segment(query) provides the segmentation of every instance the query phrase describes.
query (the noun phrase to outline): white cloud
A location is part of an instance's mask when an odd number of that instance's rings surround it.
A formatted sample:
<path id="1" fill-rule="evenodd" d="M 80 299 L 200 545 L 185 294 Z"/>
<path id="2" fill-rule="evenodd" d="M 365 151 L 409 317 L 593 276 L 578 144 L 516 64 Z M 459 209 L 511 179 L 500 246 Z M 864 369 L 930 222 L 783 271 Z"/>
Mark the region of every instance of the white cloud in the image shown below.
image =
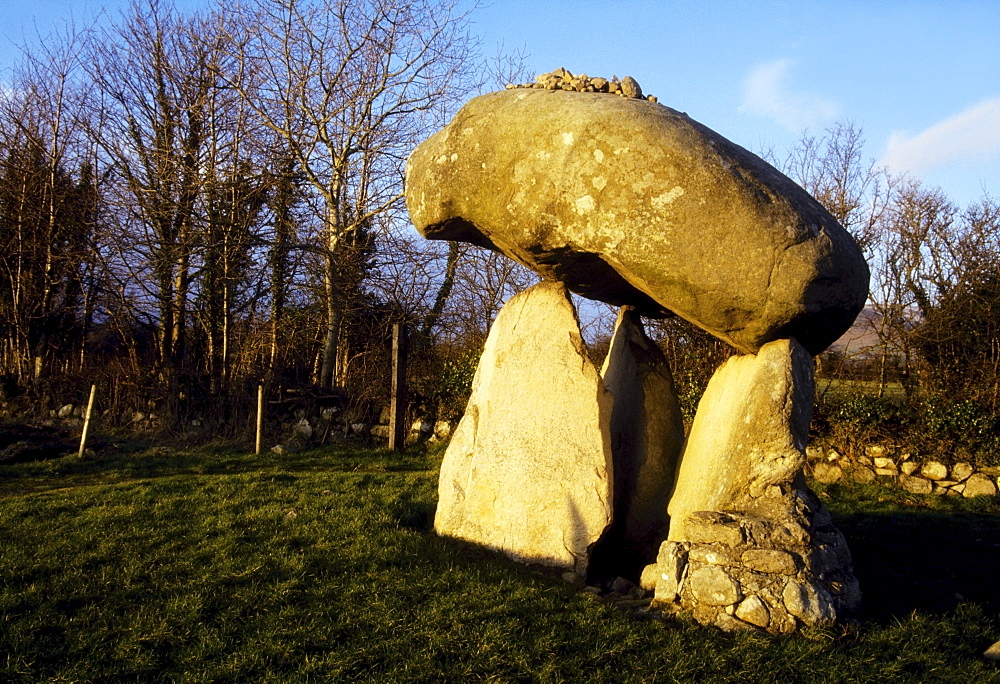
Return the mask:
<path id="1" fill-rule="evenodd" d="M 836 104 L 813 93 L 802 91 L 796 92 L 789 87 L 788 78 L 792 65 L 791 60 L 781 59 L 756 66 L 744 80 L 742 101 L 738 109 L 740 111 L 772 119 L 796 134 L 808 128 L 819 127 L 834 120 L 839 112 Z"/>
<path id="2" fill-rule="evenodd" d="M 1000 151 L 1000 96 L 981 102 L 943 120 L 912 136 L 897 131 L 891 135 L 881 162 L 895 173 L 909 173 L 921 177 L 938 168 L 956 160 L 974 160 Z"/>

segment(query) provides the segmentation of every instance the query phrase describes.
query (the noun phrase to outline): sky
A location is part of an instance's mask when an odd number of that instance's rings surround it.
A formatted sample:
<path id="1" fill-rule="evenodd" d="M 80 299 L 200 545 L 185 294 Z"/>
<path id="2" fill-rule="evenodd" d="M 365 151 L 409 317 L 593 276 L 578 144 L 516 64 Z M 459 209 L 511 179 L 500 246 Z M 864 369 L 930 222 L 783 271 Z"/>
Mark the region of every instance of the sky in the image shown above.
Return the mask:
<path id="1" fill-rule="evenodd" d="M 907 173 L 941 189 L 962 207 L 986 194 L 1000 199 L 1000 0 L 722 0 L 572 0 L 491 0 L 473 12 L 473 30 L 481 36 L 485 53 L 521 50 L 531 75 L 562 67 L 592 76 L 632 76 L 662 103 L 685 113 L 753 152 L 771 151 L 780 160 L 805 132 L 818 136 L 837 122 L 852 122 L 864 130 L 867 156 L 898 174 Z M 70 20 L 81 27 L 104 10 L 115 17 L 127 0 L 8 0 L 0 14 L 0 76 L 18 58 L 17 44 L 29 43 Z M 197 0 L 179 0 L 180 8 L 197 8 L 206 4 Z"/>

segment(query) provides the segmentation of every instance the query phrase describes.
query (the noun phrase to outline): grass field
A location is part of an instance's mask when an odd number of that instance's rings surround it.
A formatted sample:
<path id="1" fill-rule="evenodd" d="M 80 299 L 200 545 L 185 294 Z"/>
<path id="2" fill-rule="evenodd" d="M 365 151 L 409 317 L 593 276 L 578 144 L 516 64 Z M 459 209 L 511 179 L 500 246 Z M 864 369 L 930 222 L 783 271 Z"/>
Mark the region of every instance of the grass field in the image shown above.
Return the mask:
<path id="1" fill-rule="evenodd" d="M 857 626 L 790 637 L 723 633 L 682 620 L 662 620 L 610 606 L 543 571 L 527 568 L 475 547 L 433 535 L 437 456 L 356 449 L 327 449 L 282 456 L 252 457 L 224 447 L 189 450 L 160 448 L 83 459 L 68 457 L 43 463 L 0 467 L 0 681 L 259 682 L 350 681 L 923 682 L 1000 682 L 1000 666 L 980 656 L 1000 635 L 1000 507 L 996 501 L 916 496 L 874 486 L 819 489 L 852 546 L 867 606 Z"/>
<path id="2" fill-rule="evenodd" d="M 852 380 L 821 378 L 816 378 L 816 395 L 827 399 L 837 399 L 860 394 L 874 396 L 878 396 L 879 383 L 871 380 Z M 906 398 L 905 390 L 900 382 L 888 382 L 883 389 L 885 398 L 902 401 Z"/>

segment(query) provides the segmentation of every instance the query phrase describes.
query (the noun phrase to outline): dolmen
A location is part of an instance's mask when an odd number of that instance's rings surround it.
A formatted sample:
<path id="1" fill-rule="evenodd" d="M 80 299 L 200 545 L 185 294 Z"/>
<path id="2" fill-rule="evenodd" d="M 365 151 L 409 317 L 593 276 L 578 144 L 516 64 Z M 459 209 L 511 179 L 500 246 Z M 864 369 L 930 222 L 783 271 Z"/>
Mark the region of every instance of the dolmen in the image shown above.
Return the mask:
<path id="1" fill-rule="evenodd" d="M 804 451 L 813 400 L 813 358 L 846 331 L 866 302 L 869 268 L 852 236 L 808 193 L 761 159 L 685 115 L 642 95 L 637 82 L 578 77 L 560 68 L 528 85 L 476 97 L 410 155 L 406 170 L 406 203 L 415 228 L 429 239 L 460 240 L 499 251 L 539 273 L 543 281 L 508 300 L 492 326 L 476 373 L 469 404 L 442 461 L 435 531 L 490 547 L 521 561 L 560 568 L 597 585 L 622 577 L 654 590 L 654 605 L 728 630 L 743 628 L 789 633 L 806 626 L 828 626 L 854 613 L 861 597 L 846 542 L 803 477 Z M 644 331 L 642 318 L 677 315 L 741 351 L 717 370 L 700 401 L 687 439 L 667 359 Z M 600 370 L 590 361 L 569 292 L 621 307 L 608 354 Z"/>

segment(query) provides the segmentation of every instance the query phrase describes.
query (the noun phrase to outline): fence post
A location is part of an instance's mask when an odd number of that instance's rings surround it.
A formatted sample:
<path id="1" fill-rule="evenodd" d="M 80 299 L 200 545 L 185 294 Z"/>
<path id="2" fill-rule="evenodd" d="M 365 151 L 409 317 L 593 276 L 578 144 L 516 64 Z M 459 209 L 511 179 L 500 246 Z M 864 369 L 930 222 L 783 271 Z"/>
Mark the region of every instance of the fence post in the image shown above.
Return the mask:
<path id="1" fill-rule="evenodd" d="M 259 384 L 257 394 L 256 436 L 255 447 L 255 454 L 259 456 L 261 454 L 262 440 L 263 413 L 264 411 L 264 401 L 263 384 Z"/>
<path id="2" fill-rule="evenodd" d="M 84 456 L 86 441 L 90 423 L 96 390 L 96 384 L 92 384 L 86 411 L 81 437 L 78 456 L 81 458 Z"/>
<path id="3" fill-rule="evenodd" d="M 407 431 L 405 426 L 406 416 L 406 355 L 407 337 L 405 323 L 395 323 L 393 327 L 392 370 L 392 390 L 390 412 L 390 427 L 389 450 L 402 450 Z"/>

